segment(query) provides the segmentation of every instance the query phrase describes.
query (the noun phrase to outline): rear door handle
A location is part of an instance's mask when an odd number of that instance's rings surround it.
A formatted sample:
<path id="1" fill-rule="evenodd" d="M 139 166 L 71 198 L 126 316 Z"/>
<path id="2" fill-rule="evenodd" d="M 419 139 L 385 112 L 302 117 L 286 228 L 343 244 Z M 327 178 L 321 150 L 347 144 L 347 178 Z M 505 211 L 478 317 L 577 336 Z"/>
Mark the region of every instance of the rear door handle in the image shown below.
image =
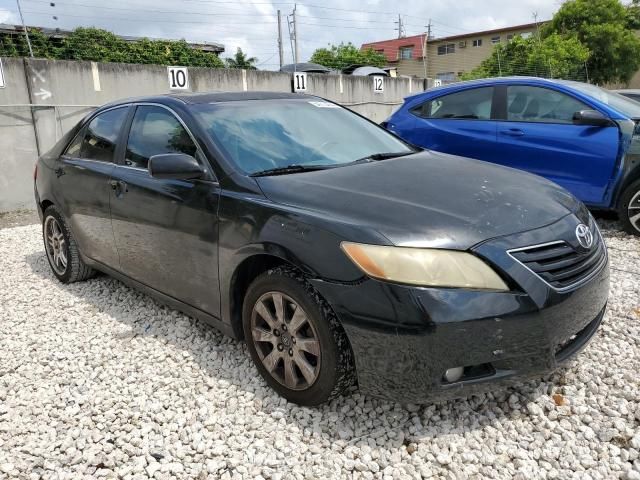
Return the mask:
<path id="1" fill-rule="evenodd" d="M 520 129 L 515 128 L 511 128 L 511 129 L 501 131 L 502 134 L 515 137 L 522 136 L 524 135 L 524 132 Z"/>

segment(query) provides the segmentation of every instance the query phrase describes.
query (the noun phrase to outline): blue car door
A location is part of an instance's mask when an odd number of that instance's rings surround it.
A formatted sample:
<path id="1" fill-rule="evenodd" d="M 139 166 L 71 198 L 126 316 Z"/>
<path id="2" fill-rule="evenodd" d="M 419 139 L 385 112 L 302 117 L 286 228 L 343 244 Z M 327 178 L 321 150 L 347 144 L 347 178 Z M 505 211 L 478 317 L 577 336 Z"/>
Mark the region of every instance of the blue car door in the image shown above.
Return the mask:
<path id="1" fill-rule="evenodd" d="M 404 128 L 402 122 L 397 125 L 389 125 L 390 129 L 411 143 L 433 150 L 463 156 L 484 160 L 491 160 L 495 154 L 497 125 L 492 118 L 494 87 L 481 87 L 467 89 L 444 95 L 426 101 L 410 110 L 413 118 L 411 124 Z"/>
<path id="2" fill-rule="evenodd" d="M 597 127 L 572 124 L 574 113 L 592 107 L 563 92 L 548 88 L 525 85 L 510 85 L 506 87 L 498 87 L 498 93 L 505 96 L 501 102 L 506 111 L 502 113 L 503 120 L 498 123 L 498 146 L 494 162 L 543 176 L 567 189 L 585 203 L 595 206 L 603 204 L 606 191 L 614 172 L 619 146 L 619 131 L 617 126 Z"/>

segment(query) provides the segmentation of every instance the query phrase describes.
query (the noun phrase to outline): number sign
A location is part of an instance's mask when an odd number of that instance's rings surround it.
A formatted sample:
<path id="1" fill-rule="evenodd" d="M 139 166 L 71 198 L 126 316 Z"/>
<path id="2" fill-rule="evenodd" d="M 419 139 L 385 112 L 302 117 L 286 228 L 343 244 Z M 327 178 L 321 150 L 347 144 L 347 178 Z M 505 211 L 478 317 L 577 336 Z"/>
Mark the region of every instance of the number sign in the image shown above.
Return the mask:
<path id="1" fill-rule="evenodd" d="M 188 90 L 189 88 L 188 70 L 187 67 L 171 66 L 167 67 L 168 74 L 169 88 L 172 90 Z"/>
<path id="2" fill-rule="evenodd" d="M 294 92 L 305 92 L 307 89 L 307 74 L 304 72 L 294 72 L 293 82 Z"/>
<path id="3" fill-rule="evenodd" d="M 374 76 L 373 79 L 373 89 L 374 93 L 383 93 L 384 91 L 384 77 L 380 76 Z"/>

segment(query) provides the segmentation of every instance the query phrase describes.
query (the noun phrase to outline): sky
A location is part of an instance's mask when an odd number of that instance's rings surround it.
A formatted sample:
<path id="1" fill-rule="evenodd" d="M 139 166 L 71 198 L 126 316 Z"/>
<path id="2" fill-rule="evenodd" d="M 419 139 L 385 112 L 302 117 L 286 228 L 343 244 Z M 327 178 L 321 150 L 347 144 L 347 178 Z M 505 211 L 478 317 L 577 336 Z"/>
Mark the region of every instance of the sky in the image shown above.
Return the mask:
<path id="1" fill-rule="evenodd" d="M 277 24 L 277 11 L 281 9 L 285 64 L 292 62 L 292 48 L 289 40 L 288 19 L 294 7 L 293 2 L 259 0 L 20 0 L 26 25 L 72 29 L 79 26 L 92 26 L 107 29 L 119 34 L 155 38 L 183 39 L 199 42 L 206 41 L 224 44 L 226 51 L 222 56 L 232 55 L 238 48 L 258 59 L 258 68 L 268 70 L 278 69 Z M 422 34 L 431 18 L 432 35 L 440 37 L 533 22 L 535 12 L 539 20 L 548 20 L 559 7 L 562 0 L 407 0 L 394 2 L 377 0 L 308 0 L 297 4 L 298 37 L 301 61 L 307 61 L 315 49 L 334 43 L 351 42 L 358 46 L 366 42 L 398 38 L 397 23 L 400 14 L 407 35 Z M 20 24 L 20 20 L 15 0 L 0 0 L 0 23 Z"/>

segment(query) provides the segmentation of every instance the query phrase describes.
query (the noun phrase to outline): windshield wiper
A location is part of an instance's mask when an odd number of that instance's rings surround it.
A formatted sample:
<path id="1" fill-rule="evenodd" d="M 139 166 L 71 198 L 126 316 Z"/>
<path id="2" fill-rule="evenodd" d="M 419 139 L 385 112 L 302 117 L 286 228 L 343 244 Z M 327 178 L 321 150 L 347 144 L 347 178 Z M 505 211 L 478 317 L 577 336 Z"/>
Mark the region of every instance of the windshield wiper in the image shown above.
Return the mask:
<path id="1" fill-rule="evenodd" d="M 330 168 L 333 168 L 333 166 L 327 165 L 307 165 L 293 164 L 283 167 L 277 167 L 260 171 L 250 174 L 251 177 L 270 176 L 313 171 L 322 170 Z"/>
<path id="2" fill-rule="evenodd" d="M 411 151 L 406 152 L 389 152 L 377 153 L 366 156 L 356 160 L 351 163 L 357 163 L 371 161 L 377 161 L 405 156 L 413 154 L 418 152 Z"/>

